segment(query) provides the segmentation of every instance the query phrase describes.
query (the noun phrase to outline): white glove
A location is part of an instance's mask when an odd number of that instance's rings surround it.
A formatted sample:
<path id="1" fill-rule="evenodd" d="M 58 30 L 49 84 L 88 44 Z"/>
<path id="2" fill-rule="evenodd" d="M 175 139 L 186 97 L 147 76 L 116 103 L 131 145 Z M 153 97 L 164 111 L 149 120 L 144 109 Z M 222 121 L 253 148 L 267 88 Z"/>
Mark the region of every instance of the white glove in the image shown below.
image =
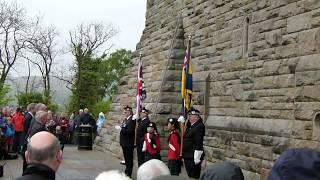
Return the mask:
<path id="1" fill-rule="evenodd" d="M 182 116 L 181 115 L 178 119 L 178 122 L 183 123 L 185 123 L 185 118 Z"/>
<path id="2" fill-rule="evenodd" d="M 116 125 L 115 128 L 119 133 L 121 131 L 121 127 L 118 125 Z"/>
<path id="3" fill-rule="evenodd" d="M 173 145 L 169 143 L 169 148 L 174 151 L 176 151 L 176 150 Z"/>
<path id="4" fill-rule="evenodd" d="M 134 114 L 132 118 L 132 120 L 137 120 L 138 119 L 138 115 L 136 114 Z"/>
<path id="5" fill-rule="evenodd" d="M 155 150 L 157 146 L 154 144 L 153 143 L 153 147 Z"/>
<path id="6" fill-rule="evenodd" d="M 143 145 L 142 152 L 145 152 L 146 150 L 146 142 L 144 140 Z"/>
<path id="7" fill-rule="evenodd" d="M 195 165 L 199 164 L 201 162 L 200 158 L 201 160 L 201 156 L 203 152 L 204 151 L 199 150 L 195 150 L 194 155 L 194 159 Z"/>

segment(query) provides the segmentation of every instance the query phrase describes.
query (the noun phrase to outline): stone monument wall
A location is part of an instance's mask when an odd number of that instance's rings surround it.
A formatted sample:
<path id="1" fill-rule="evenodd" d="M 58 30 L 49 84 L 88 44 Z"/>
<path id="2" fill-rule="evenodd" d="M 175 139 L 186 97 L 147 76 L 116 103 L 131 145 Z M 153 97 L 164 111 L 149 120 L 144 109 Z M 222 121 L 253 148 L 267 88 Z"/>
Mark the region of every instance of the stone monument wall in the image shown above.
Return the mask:
<path id="1" fill-rule="evenodd" d="M 192 45 L 191 54 L 193 62 L 194 78 L 194 103 L 204 114 L 206 129 L 205 145 L 206 161 L 205 165 L 218 161 L 225 160 L 238 164 L 244 171 L 247 179 L 265 179 L 276 158 L 286 149 L 292 147 L 306 147 L 319 149 L 320 133 L 320 83 L 320 0 L 172 0 L 149 0 L 147 5 L 146 26 L 137 48 L 137 54 L 141 51 L 143 55 L 145 85 L 147 89 L 148 97 L 144 104 L 153 112 L 151 118 L 163 126 L 168 115 L 178 117 L 181 108 L 180 81 L 182 65 L 188 33 L 192 35 Z M 135 88 L 138 57 L 136 54 L 126 76 L 122 78 L 119 90 L 113 101 L 111 109 L 107 116 L 108 122 L 102 131 L 102 135 L 96 139 L 96 149 L 113 152 L 121 157 L 118 134 L 113 130 L 113 126 L 121 119 L 122 107 L 127 104 L 135 106 Z M 161 125 L 160 133 L 166 137 L 166 133 Z M 166 141 L 161 144 L 166 148 Z"/>

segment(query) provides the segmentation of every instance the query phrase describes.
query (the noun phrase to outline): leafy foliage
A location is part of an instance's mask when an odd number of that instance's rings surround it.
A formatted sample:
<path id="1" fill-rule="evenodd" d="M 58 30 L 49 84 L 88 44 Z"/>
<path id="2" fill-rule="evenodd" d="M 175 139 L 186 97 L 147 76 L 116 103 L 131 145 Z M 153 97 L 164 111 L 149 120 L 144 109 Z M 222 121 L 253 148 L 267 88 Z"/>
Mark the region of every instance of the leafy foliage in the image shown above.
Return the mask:
<path id="1" fill-rule="evenodd" d="M 18 96 L 16 96 L 18 100 L 18 105 L 24 109 L 26 109 L 27 105 L 30 103 L 44 103 L 44 99 L 42 93 L 38 92 L 30 92 L 28 93 L 20 93 L 16 95 Z"/>
<path id="2" fill-rule="evenodd" d="M 104 113 L 109 111 L 110 105 L 111 105 L 111 101 L 110 100 L 108 101 L 102 100 L 98 102 L 92 107 L 91 113 L 95 116 L 93 117 L 96 117 L 97 118 L 100 112 L 104 112 Z"/>
<path id="3" fill-rule="evenodd" d="M 11 100 L 12 102 L 13 98 L 9 96 L 8 95 L 9 91 L 10 93 L 10 87 L 6 85 L 2 85 L 0 89 L 0 106 L 2 106 L 7 105 Z"/>
<path id="4" fill-rule="evenodd" d="M 75 81 L 72 89 L 72 93 L 68 111 L 71 112 L 78 109 L 87 107 L 92 112 L 99 111 L 98 113 L 102 111 L 101 109 L 95 109 L 101 106 L 98 104 L 101 103 L 105 105 L 104 108 L 107 108 L 107 103 L 104 104 L 105 101 L 103 100 L 107 94 L 107 99 L 111 99 L 112 96 L 116 90 L 118 85 L 118 82 L 125 72 L 125 70 L 131 58 L 131 51 L 123 49 L 118 50 L 115 52 L 110 54 L 109 56 L 103 55 L 97 58 L 93 58 L 90 53 L 85 55 L 84 56 L 82 52 L 80 45 L 77 51 L 78 51 L 76 58 L 76 65 L 77 69 L 75 77 Z"/>
<path id="5" fill-rule="evenodd" d="M 43 103 L 47 105 L 49 110 L 53 111 L 54 113 L 58 108 L 58 106 L 56 104 L 52 103 L 50 96 L 48 96 L 45 94 L 38 92 L 30 92 L 26 93 L 20 93 L 16 96 L 18 100 L 18 105 L 24 109 L 26 109 L 27 105 L 31 103 Z"/>

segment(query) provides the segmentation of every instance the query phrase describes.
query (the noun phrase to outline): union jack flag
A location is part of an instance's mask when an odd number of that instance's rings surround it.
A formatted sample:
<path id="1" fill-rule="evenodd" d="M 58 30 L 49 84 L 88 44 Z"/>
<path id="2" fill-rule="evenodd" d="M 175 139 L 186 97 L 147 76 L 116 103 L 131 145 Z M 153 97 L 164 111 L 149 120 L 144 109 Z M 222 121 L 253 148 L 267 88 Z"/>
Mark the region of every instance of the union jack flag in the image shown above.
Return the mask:
<path id="1" fill-rule="evenodd" d="M 138 80 L 137 84 L 136 101 L 136 113 L 138 116 L 142 108 L 142 101 L 147 97 L 145 88 L 144 84 L 143 75 L 143 71 L 141 70 L 143 70 L 142 66 L 141 57 L 140 55 L 140 59 L 138 67 Z"/>

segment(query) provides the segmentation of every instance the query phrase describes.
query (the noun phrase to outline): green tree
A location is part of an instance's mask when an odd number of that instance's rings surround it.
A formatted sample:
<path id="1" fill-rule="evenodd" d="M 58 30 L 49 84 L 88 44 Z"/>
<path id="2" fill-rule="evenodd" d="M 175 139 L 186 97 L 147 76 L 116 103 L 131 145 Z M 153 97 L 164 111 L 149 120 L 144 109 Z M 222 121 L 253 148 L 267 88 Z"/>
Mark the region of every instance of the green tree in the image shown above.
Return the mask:
<path id="1" fill-rule="evenodd" d="M 2 88 L 0 88 L 0 106 L 2 106 L 7 105 L 11 100 L 12 102 L 13 98 L 9 96 L 8 95 L 9 91 L 10 93 L 10 87 L 7 85 L 1 85 Z"/>
<path id="2" fill-rule="evenodd" d="M 27 105 L 31 103 L 43 103 L 47 105 L 49 110 L 53 111 L 54 113 L 58 108 L 58 106 L 52 102 L 50 98 L 48 100 L 48 96 L 42 93 L 38 92 L 29 92 L 27 93 L 18 93 L 16 96 L 16 97 L 18 101 L 18 105 L 24 109 L 26 109 Z"/>
<path id="3" fill-rule="evenodd" d="M 16 96 L 18 101 L 18 105 L 24 109 L 26 109 L 27 105 L 30 103 L 44 103 L 44 99 L 42 93 L 38 92 L 30 92 L 28 93 L 18 93 Z"/>
<path id="4" fill-rule="evenodd" d="M 103 66 L 101 69 L 101 74 L 103 79 L 104 89 L 102 96 L 103 98 L 106 94 L 110 100 L 111 99 L 113 94 L 116 92 L 120 78 L 124 75 L 126 68 L 127 68 L 132 56 L 132 52 L 129 50 L 123 49 L 119 49 L 112 53 L 107 57 L 105 61 L 103 61 Z"/>
<path id="5" fill-rule="evenodd" d="M 70 112 L 76 109 L 87 107 L 92 111 L 96 111 L 96 104 L 105 101 L 103 100 L 107 95 L 107 99 L 111 100 L 112 95 L 116 90 L 120 79 L 124 74 L 128 64 L 131 58 L 131 51 L 123 49 L 121 49 L 112 53 L 108 56 L 104 55 L 98 58 L 93 58 L 89 56 L 83 56 L 81 52 L 79 52 L 76 61 L 77 71 L 75 74 L 75 78 L 74 83 L 72 89 L 72 93 L 68 111 Z M 105 111 L 105 110 L 97 109 L 97 111 Z M 80 47 L 77 51 L 81 51 Z"/>

